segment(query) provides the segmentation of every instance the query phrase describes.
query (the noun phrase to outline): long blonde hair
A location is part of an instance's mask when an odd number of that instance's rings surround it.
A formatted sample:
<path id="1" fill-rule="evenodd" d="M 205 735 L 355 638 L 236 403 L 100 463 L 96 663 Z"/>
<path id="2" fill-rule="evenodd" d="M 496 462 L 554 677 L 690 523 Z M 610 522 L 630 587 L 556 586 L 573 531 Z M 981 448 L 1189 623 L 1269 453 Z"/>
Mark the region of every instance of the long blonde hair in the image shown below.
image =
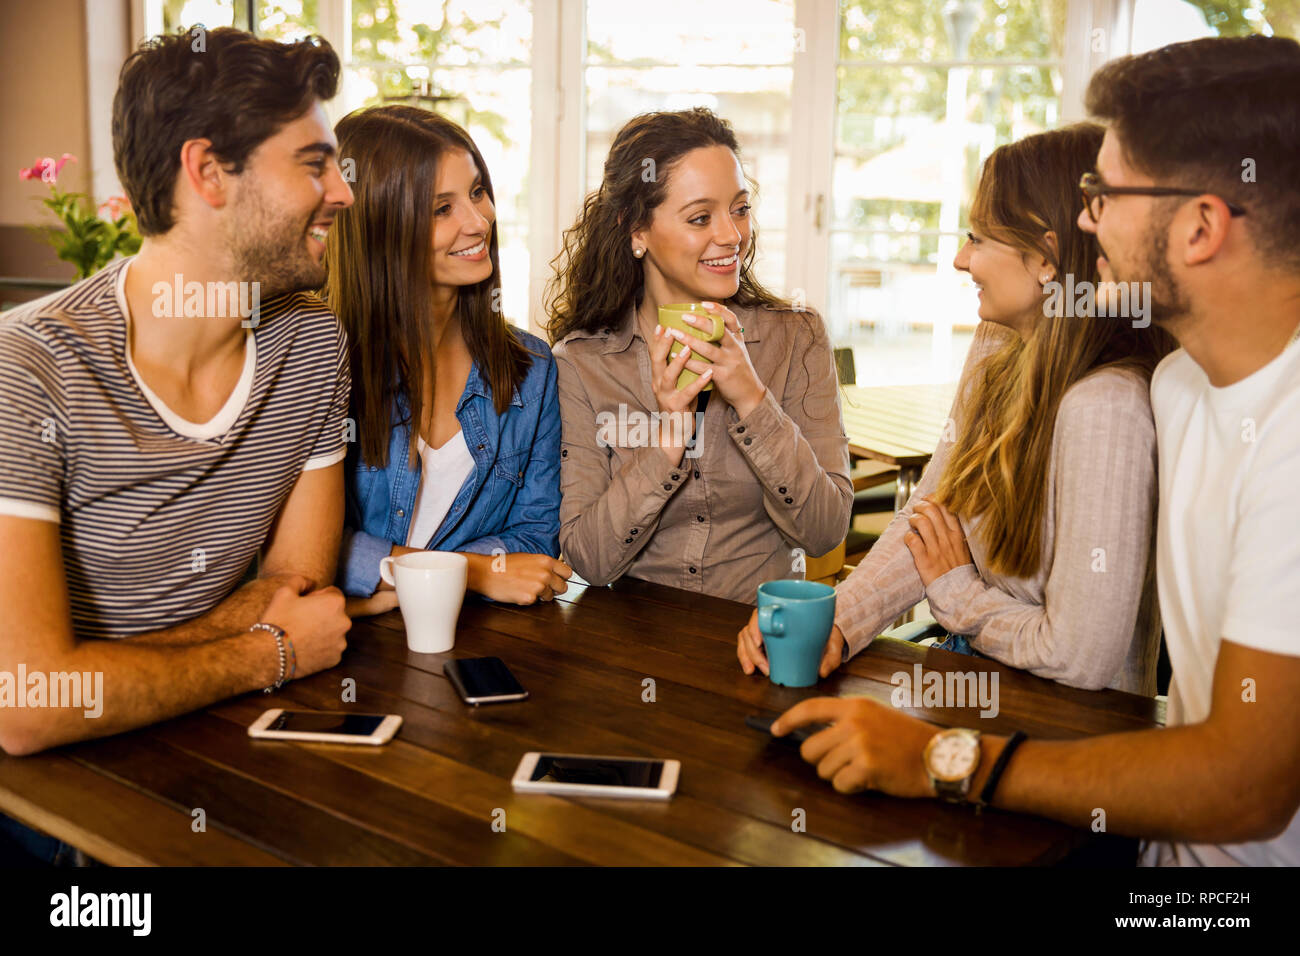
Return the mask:
<path id="1" fill-rule="evenodd" d="M 1100 368 L 1128 368 L 1149 379 L 1157 363 L 1175 345 L 1167 333 L 1156 327 L 1134 328 L 1128 318 L 1094 315 L 1085 317 L 1037 316 L 1027 337 L 1014 336 L 973 371 L 961 409 L 962 420 L 953 453 L 939 481 L 936 497 L 953 513 L 983 518 L 978 533 L 987 550 L 990 569 L 1001 575 L 1025 578 L 1037 574 L 1042 562 L 1043 530 L 1055 420 L 1062 398 L 1073 384 Z M 1075 222 L 1083 204 L 1077 181 L 1093 167 L 1105 131 L 1099 125 L 1083 123 L 1031 136 L 993 151 L 984 166 L 970 215 L 971 224 L 984 235 L 1051 262 L 1057 282 L 1100 282 L 1096 264 L 1100 250 L 1094 236 L 1078 229 Z M 1055 251 L 1044 236 L 1050 230 L 1058 238 Z"/>

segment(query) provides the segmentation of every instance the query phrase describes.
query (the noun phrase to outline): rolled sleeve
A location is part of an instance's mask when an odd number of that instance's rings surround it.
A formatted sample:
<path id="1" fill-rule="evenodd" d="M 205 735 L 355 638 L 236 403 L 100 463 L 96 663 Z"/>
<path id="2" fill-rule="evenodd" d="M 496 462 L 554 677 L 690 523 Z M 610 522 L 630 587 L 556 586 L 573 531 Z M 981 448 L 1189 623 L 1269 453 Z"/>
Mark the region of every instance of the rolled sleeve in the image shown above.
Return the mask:
<path id="1" fill-rule="evenodd" d="M 340 553 L 339 571 L 336 576 L 345 594 L 355 597 L 368 597 L 374 594 L 380 582 L 379 564 L 382 559 L 392 552 L 392 542 L 355 529 L 345 528 Z"/>

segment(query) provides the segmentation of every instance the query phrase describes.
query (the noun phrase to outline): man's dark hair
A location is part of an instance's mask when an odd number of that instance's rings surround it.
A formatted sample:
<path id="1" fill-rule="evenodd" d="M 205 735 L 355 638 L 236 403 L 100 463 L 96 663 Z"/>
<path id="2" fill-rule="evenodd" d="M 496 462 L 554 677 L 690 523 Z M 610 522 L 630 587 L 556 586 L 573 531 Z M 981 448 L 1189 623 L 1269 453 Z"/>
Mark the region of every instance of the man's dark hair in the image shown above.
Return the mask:
<path id="1" fill-rule="evenodd" d="M 113 107 L 112 132 L 116 172 L 134 209 L 142 235 L 164 234 L 174 226 L 173 194 L 183 142 L 199 138 L 210 139 L 214 153 L 233 174 L 240 173 L 251 151 L 289 122 L 303 115 L 317 99 L 330 100 L 336 93 L 340 70 L 338 57 L 327 41 L 315 36 L 290 44 L 257 38 L 246 32 L 226 27 L 207 31 L 197 28 L 144 41 L 123 65 Z"/>
<path id="2" fill-rule="evenodd" d="M 1246 228 L 1266 262 L 1300 272 L 1300 44 L 1289 38 L 1251 36 L 1199 39 L 1112 61 L 1099 68 L 1088 88 L 1086 105 L 1090 114 L 1112 123 L 1121 141 L 1126 162 L 1161 185 L 1201 189 L 1246 208 Z"/>

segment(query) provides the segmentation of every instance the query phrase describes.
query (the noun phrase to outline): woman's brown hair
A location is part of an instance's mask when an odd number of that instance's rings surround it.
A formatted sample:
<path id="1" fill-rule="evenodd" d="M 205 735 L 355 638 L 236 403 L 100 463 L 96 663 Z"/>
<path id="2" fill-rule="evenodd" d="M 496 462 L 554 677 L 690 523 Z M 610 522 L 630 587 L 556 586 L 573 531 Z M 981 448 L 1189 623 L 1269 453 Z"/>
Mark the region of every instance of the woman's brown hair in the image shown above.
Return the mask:
<path id="1" fill-rule="evenodd" d="M 434 375 L 433 275 L 430 268 L 438 163 L 448 150 L 463 150 L 473 158 L 489 198 L 496 203 L 487 166 L 469 135 L 453 121 L 431 111 L 396 104 L 349 113 L 336 127 L 340 157 L 355 162 L 354 205 L 339 213 L 328 235 L 326 258 L 328 274 L 324 295 L 349 335 L 353 415 L 357 423 L 362 461 L 384 468 L 398 394 L 405 399 L 410 432 L 409 463 L 414 466 L 420 425 L 431 410 L 424 408 L 423 384 Z M 497 229 L 494 223 L 489 240 L 491 275 L 480 283 L 460 288 L 456 309 L 466 347 L 490 386 L 496 412 L 503 415 L 532 362 L 531 354 L 509 328 L 499 304 L 501 300 Z"/>
<path id="2" fill-rule="evenodd" d="M 1158 361 L 1173 348 L 1173 339 L 1158 327 L 1134 328 L 1131 319 L 1097 314 L 1081 317 L 1044 314 L 1036 317 L 1027 337 L 1016 336 L 974 370 L 963 405 L 963 418 L 952 455 L 939 482 L 936 497 L 954 513 L 983 519 L 979 531 L 993 571 L 1006 576 L 1031 577 L 1039 571 L 1055 419 L 1064 394 L 1086 375 L 1103 368 L 1128 368 L 1149 379 Z M 1096 262 L 1100 251 L 1094 235 L 1079 230 L 1075 222 L 1083 206 L 1078 179 L 1093 167 L 1105 130 L 1094 124 L 1079 124 L 1030 136 L 994 150 L 984 165 L 970 215 L 971 224 L 979 233 L 1020 250 L 1027 257 L 1047 259 L 1058 283 L 1099 283 Z M 1056 249 L 1046 239 L 1047 232 L 1055 233 Z"/>
<path id="3" fill-rule="evenodd" d="M 723 145 L 739 156 L 739 145 L 730 124 L 703 107 L 681 111 L 642 114 L 629 121 L 615 137 L 606 160 L 601 185 L 586 198 L 576 223 L 564 233 L 563 249 L 551 263 L 555 273 L 547 288 L 546 309 L 550 317 L 548 332 L 553 344 L 577 329 L 590 332 L 621 326 L 629 310 L 641 301 L 644 291 L 643 263 L 632 255 L 630 233 L 649 224 L 656 208 L 663 202 L 673 167 L 691 150 Z M 763 287 L 751 271 L 757 248 L 755 228 L 740 267 L 739 290 L 728 302 L 743 307 L 792 308 Z"/>

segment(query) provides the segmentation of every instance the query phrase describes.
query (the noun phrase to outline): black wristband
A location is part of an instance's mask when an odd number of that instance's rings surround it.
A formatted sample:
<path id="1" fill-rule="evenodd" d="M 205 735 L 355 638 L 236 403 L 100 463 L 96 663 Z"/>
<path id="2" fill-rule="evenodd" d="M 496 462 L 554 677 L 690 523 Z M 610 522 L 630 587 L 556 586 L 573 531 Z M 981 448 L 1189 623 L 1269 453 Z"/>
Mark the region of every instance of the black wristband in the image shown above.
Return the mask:
<path id="1" fill-rule="evenodd" d="M 1015 731 L 1003 747 L 976 801 L 977 809 L 990 805 L 998 783 L 1011 757 L 1020 744 L 1026 739 L 1026 735 L 1021 731 Z"/>

